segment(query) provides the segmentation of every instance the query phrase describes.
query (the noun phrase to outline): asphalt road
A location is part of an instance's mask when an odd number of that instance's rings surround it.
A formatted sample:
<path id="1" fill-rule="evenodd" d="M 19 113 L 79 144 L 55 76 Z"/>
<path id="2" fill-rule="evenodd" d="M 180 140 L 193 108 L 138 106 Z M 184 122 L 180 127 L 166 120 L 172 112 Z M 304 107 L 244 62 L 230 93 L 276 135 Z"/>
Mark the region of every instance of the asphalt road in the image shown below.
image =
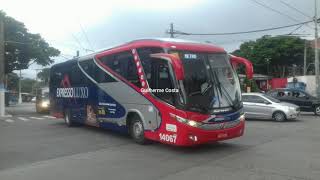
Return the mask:
<path id="1" fill-rule="evenodd" d="M 55 119 L 45 114 L 35 114 L 34 104 L 25 104 L 8 108 L 8 112 L 12 114 L 12 117 L 0 118 L 0 180 L 88 180 L 115 179 L 124 180 L 129 179 L 150 180 L 179 179 L 184 180 L 188 179 L 209 180 L 254 180 L 258 179 L 265 180 L 283 180 L 304 179 L 320 180 L 320 117 L 304 113 L 298 120 L 281 123 L 253 120 L 247 121 L 245 135 L 238 139 L 190 148 L 181 148 L 155 143 L 143 146 L 133 143 L 128 136 L 90 127 L 80 127 L 70 128 L 66 127 L 61 119 Z"/>

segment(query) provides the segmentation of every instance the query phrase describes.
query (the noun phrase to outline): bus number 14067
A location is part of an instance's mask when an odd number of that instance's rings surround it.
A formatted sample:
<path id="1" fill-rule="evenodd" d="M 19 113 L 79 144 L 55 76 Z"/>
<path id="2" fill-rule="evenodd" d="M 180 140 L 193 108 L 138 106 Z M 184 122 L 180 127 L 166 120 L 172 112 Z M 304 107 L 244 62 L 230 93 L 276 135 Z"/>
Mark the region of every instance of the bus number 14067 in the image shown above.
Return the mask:
<path id="1" fill-rule="evenodd" d="M 172 143 L 176 143 L 176 136 L 177 138 L 176 134 L 172 135 L 160 133 L 159 136 L 161 141 L 164 141 Z"/>

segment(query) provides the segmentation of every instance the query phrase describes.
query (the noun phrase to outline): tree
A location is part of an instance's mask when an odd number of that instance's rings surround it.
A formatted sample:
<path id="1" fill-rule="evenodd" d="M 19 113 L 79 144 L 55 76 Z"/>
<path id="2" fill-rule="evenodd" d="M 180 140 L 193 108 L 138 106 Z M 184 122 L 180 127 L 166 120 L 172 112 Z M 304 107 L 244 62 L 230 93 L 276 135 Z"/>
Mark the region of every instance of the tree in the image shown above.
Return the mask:
<path id="1" fill-rule="evenodd" d="M 50 72 L 50 68 L 45 68 L 41 70 L 37 75 L 38 78 L 42 81 L 43 81 L 44 84 L 47 85 L 49 81 Z"/>
<path id="2" fill-rule="evenodd" d="M 28 93 L 32 93 L 35 87 L 36 83 L 37 82 L 33 79 L 27 78 L 22 78 L 21 81 L 21 92 Z"/>
<path id="3" fill-rule="evenodd" d="M 17 91 L 18 89 L 19 76 L 15 73 L 8 73 L 7 76 L 7 89 L 10 90 Z"/>
<path id="4" fill-rule="evenodd" d="M 270 75 L 277 77 L 284 77 L 289 75 L 288 70 L 295 65 L 299 68 L 303 67 L 304 50 L 305 44 L 305 40 L 298 37 L 282 36 L 270 37 L 272 36 L 264 36 L 254 41 L 246 42 L 240 45 L 240 49 L 233 52 L 234 55 L 244 57 L 250 60 L 253 64 L 255 73 L 262 74 L 268 74 L 268 66 Z M 313 51 L 309 45 L 307 51 L 307 59 L 309 62 L 313 61 Z"/>
<path id="5" fill-rule="evenodd" d="M 0 17 L 4 18 L 4 22 L 5 28 L 4 27 L 5 35 L 4 33 L 5 41 L 5 69 L 6 73 L 10 73 L 14 70 L 27 69 L 31 64 L 35 63 L 44 66 L 52 64 L 55 61 L 50 57 L 54 57 L 60 55 L 60 51 L 50 46 L 39 34 L 35 34 L 29 33 L 27 29 L 23 23 L 18 21 L 13 18 L 8 16 L 2 11 L 0 11 Z"/>

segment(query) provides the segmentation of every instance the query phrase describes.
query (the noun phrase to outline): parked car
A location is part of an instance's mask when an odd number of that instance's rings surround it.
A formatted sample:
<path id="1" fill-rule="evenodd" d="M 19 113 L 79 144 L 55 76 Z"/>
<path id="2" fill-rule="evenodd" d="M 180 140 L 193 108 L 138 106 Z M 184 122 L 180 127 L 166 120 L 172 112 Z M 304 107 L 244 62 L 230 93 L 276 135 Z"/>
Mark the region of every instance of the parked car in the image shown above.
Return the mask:
<path id="1" fill-rule="evenodd" d="M 36 102 L 36 97 L 33 97 L 31 100 L 31 102 Z"/>
<path id="2" fill-rule="evenodd" d="M 246 118 L 251 119 L 272 119 L 276 121 L 283 121 L 291 119 L 296 119 L 299 115 L 300 111 L 299 106 L 290 103 L 282 102 L 276 99 L 265 94 L 259 93 L 244 93 L 243 92 L 242 97 L 244 108 Z"/>
<path id="3" fill-rule="evenodd" d="M 267 92 L 267 94 L 283 102 L 286 102 L 298 105 L 299 106 L 301 111 L 312 112 L 313 112 L 317 115 L 320 115 L 320 99 L 317 98 L 311 95 L 306 92 L 301 90 L 295 89 L 283 88 L 285 89 L 277 89 Z"/>

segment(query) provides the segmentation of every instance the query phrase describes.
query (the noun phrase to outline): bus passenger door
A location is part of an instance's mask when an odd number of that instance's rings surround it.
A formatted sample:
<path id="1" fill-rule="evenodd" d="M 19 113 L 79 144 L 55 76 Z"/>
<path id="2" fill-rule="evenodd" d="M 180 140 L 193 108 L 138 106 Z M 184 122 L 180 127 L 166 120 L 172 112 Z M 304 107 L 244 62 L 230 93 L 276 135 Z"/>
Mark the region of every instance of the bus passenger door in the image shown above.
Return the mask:
<path id="1" fill-rule="evenodd" d="M 172 92 L 169 91 L 173 89 L 172 78 L 171 80 L 169 65 L 167 61 L 161 59 L 157 59 L 152 61 L 152 73 L 151 82 L 149 85 L 151 89 L 155 90 L 153 94 L 157 97 L 163 101 L 167 103 L 172 104 L 174 103 L 174 97 Z"/>

